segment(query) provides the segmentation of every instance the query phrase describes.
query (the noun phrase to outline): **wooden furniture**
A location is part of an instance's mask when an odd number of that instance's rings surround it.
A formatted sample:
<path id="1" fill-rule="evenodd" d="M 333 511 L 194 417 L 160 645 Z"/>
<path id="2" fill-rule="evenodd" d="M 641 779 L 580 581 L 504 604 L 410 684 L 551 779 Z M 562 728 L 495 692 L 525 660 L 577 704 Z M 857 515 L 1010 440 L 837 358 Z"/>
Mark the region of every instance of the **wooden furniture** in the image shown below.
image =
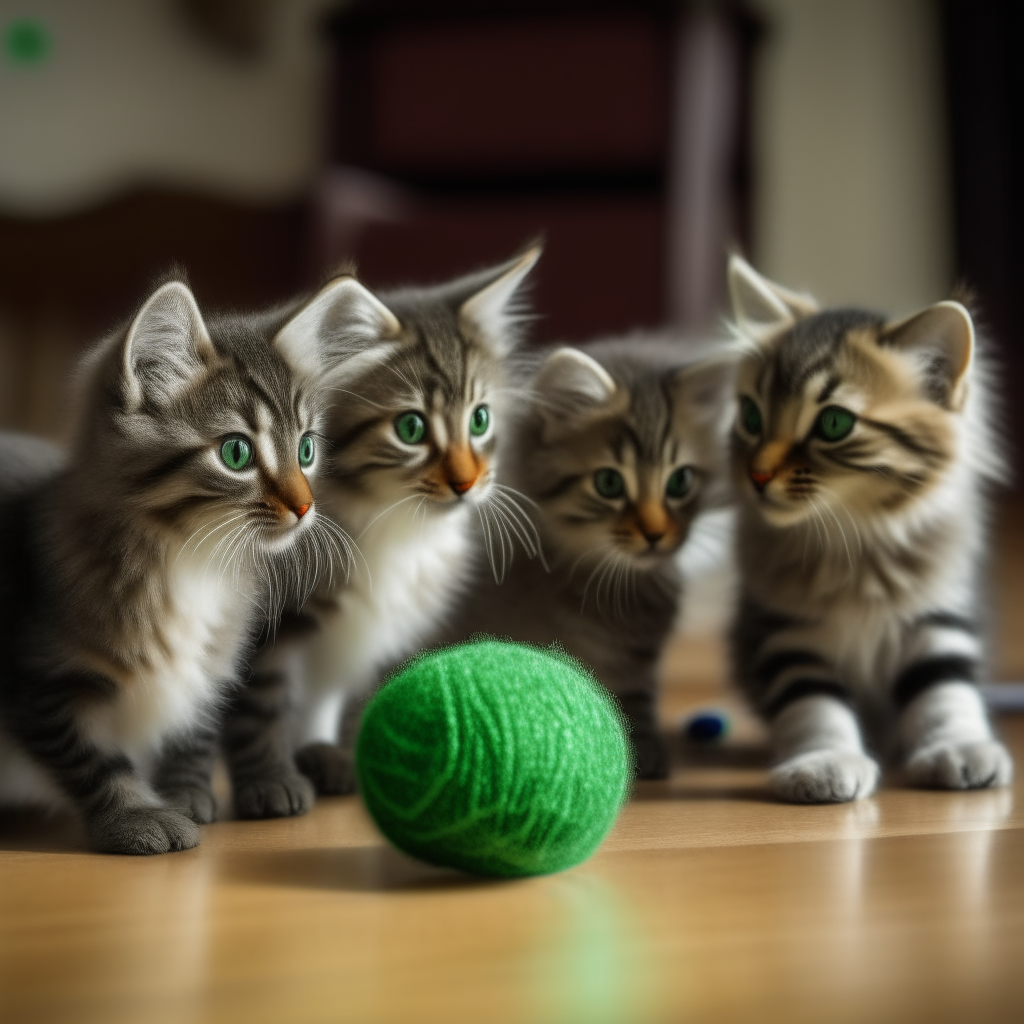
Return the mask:
<path id="1" fill-rule="evenodd" d="M 489 2 L 377 0 L 350 4 L 329 23 L 335 58 L 329 146 L 333 165 L 361 174 L 379 187 L 364 203 L 345 202 L 346 178 L 325 186 L 321 205 L 327 259 L 355 259 L 370 285 L 432 280 L 508 256 L 539 234 L 548 242 L 536 285 L 542 336 L 575 339 L 673 320 L 690 327 L 703 326 L 717 309 L 726 246 L 744 237 L 747 176 L 745 113 L 746 74 L 754 24 L 738 4 L 697 5 L 663 2 Z"/>

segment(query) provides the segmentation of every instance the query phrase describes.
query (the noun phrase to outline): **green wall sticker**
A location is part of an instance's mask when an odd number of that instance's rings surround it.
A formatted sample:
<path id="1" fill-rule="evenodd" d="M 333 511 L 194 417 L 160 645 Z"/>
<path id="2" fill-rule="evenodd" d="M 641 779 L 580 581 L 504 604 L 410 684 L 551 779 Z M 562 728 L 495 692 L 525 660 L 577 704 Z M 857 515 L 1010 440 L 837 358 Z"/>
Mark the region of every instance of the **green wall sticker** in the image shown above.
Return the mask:
<path id="1" fill-rule="evenodd" d="M 21 18 L 9 22 L 4 29 L 4 39 L 6 55 L 12 63 L 23 65 L 35 65 L 45 62 L 50 56 L 52 49 L 52 38 L 48 27 L 37 19 Z"/>

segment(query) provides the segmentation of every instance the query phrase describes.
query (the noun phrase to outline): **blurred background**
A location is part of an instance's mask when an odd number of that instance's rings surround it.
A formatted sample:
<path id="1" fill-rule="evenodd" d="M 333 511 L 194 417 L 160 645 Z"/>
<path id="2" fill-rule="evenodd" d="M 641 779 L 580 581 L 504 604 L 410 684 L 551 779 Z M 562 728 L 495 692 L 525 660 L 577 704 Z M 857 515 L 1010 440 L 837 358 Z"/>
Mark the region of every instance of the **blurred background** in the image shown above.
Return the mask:
<path id="1" fill-rule="evenodd" d="M 1014 55 L 1015 5 L 975 0 L 755 0 L 749 2 L 361 0 L 0 0 L 0 425 L 59 434 L 69 366 L 91 339 L 129 314 L 155 276 L 176 262 L 186 269 L 203 308 L 261 306 L 319 282 L 332 266 L 353 259 L 370 287 L 436 279 L 507 257 L 538 233 L 549 243 L 537 277 L 538 341 L 579 340 L 641 325 L 673 323 L 695 331 L 720 329 L 725 254 L 738 247 L 769 275 L 831 303 L 858 302 L 899 315 L 942 298 L 957 280 L 974 287 L 984 319 L 1003 347 L 1014 435 L 1024 432 L 1014 397 L 1024 388 L 1024 364 L 1011 305 L 1020 258 L 1021 190 L 1015 187 L 1021 74 Z"/>

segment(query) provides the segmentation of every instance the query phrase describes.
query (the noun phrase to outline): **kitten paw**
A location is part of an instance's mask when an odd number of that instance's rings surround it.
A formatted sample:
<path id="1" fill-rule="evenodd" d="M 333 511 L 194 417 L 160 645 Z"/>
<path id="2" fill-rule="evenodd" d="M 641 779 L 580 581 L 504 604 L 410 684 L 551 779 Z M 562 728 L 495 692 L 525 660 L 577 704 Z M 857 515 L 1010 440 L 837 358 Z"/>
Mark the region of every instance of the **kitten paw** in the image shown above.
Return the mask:
<path id="1" fill-rule="evenodd" d="M 261 819 L 302 815 L 309 811 L 315 803 L 315 792 L 310 782 L 298 772 L 290 772 L 276 777 L 236 781 L 234 788 L 234 804 L 236 816 L 245 819 Z"/>
<path id="2" fill-rule="evenodd" d="M 296 755 L 295 760 L 299 771 L 312 781 L 318 795 L 346 795 L 356 792 L 356 780 L 352 757 L 338 745 L 323 743 L 313 743 L 302 748 Z"/>
<path id="3" fill-rule="evenodd" d="M 922 787 L 946 789 L 978 789 L 1009 785 L 1013 776 L 1013 764 L 1009 752 L 995 739 L 962 743 L 940 743 L 926 747 L 911 754 L 906 763 L 907 776 L 911 784 Z"/>
<path id="4" fill-rule="evenodd" d="M 173 789 L 159 789 L 160 796 L 169 807 L 179 811 L 198 824 L 207 824 L 215 820 L 217 811 L 215 796 L 209 787 L 201 786 L 184 786 Z"/>
<path id="5" fill-rule="evenodd" d="M 642 733 L 631 737 L 635 756 L 636 778 L 641 779 L 652 780 L 669 778 L 671 770 L 671 760 L 668 746 L 662 737 L 656 733 Z"/>
<path id="6" fill-rule="evenodd" d="M 796 803 L 833 803 L 846 802 L 866 797 L 875 791 L 881 772 L 876 762 L 864 754 L 823 750 L 817 750 L 795 756 L 776 766 L 770 773 L 769 784 L 772 793 L 781 800 Z"/>
<path id="7" fill-rule="evenodd" d="M 196 823 L 175 809 L 159 807 L 141 807 L 109 813 L 98 817 L 88 823 L 88 831 L 93 847 L 99 852 L 133 855 L 150 855 L 185 850 L 197 846 L 200 840 L 200 833 Z"/>

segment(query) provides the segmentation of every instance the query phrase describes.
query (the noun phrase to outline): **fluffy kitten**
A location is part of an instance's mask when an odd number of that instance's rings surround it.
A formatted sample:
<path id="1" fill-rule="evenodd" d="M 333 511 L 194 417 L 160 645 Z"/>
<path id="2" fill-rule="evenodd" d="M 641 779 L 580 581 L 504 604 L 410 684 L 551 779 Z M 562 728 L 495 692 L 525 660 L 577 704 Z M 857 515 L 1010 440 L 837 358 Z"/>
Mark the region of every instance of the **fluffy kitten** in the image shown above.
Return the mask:
<path id="1" fill-rule="evenodd" d="M 366 693 L 379 679 L 382 671 L 414 652 L 435 629 L 463 585 L 474 553 L 470 524 L 486 500 L 502 500 L 492 488 L 496 441 L 509 405 L 508 360 L 516 344 L 521 313 L 519 291 L 540 253 L 536 248 L 505 265 L 437 287 L 361 295 L 359 315 L 367 330 L 330 383 L 336 396 L 326 428 L 332 451 L 316 500 L 359 546 L 351 577 L 317 591 L 301 613 L 288 617 L 273 645 L 267 645 L 226 723 L 225 745 L 234 786 L 236 811 L 245 818 L 300 814 L 312 804 L 314 793 L 348 793 L 354 784 L 349 753 L 337 745 L 343 700 Z M 335 312 L 325 303 L 317 332 L 329 338 L 337 331 Z"/>
<path id="2" fill-rule="evenodd" d="M 154 292 L 128 327 L 102 341 L 83 366 L 75 427 L 66 460 L 42 441 L 4 434 L 0 445 L 0 800 L 69 804 L 81 814 L 93 847 L 104 852 L 147 854 L 190 848 L 200 840 L 196 823 L 210 821 L 215 811 L 209 778 L 216 738 L 214 713 L 250 639 L 265 576 L 279 557 L 314 559 L 323 542 L 308 482 L 321 460 L 319 436 L 324 395 L 307 370 L 324 361 L 306 345 L 295 345 L 294 322 L 279 331 L 286 316 L 203 318 L 188 288 L 171 281 Z"/>
<path id="3" fill-rule="evenodd" d="M 782 799 L 803 802 L 846 801 L 871 794 L 880 770 L 863 745 L 857 712 L 893 732 L 911 782 L 940 788 L 976 788 L 1006 784 L 1013 774 L 1010 756 L 994 738 L 975 682 L 984 664 L 979 571 L 986 550 L 986 487 L 1003 472 L 1000 452 L 988 419 L 994 398 L 970 315 L 962 305 L 947 300 L 896 324 L 875 313 L 846 309 L 819 311 L 811 300 L 781 289 L 735 257 L 729 269 L 737 326 L 748 347 L 738 373 L 739 410 L 733 437 L 734 477 L 739 494 L 738 555 L 743 592 L 732 644 L 738 680 L 769 723 L 778 763 L 771 775 L 772 789 Z"/>
<path id="4" fill-rule="evenodd" d="M 535 375 L 532 400 L 512 438 L 507 479 L 528 501 L 539 532 L 544 558 L 515 560 L 501 587 L 483 571 L 462 603 L 446 641 L 459 640 L 481 631 L 545 645 L 556 642 L 593 668 L 598 678 L 616 695 L 629 719 L 640 778 L 666 777 L 670 758 L 656 726 L 656 672 L 663 646 L 677 618 L 682 586 L 677 555 L 698 512 L 723 501 L 721 467 L 725 459 L 723 419 L 733 367 L 729 359 L 692 360 L 681 345 L 637 337 L 580 348 L 564 347 L 548 355 Z M 504 526 L 509 555 L 516 530 Z"/>

